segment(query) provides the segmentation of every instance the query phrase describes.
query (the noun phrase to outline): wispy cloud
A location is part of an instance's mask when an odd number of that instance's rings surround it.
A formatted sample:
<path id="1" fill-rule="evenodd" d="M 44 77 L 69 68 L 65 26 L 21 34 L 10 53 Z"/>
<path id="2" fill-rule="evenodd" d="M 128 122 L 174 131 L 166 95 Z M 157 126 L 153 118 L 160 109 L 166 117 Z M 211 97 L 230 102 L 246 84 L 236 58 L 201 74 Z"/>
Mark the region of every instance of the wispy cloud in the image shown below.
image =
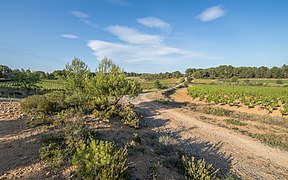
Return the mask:
<path id="1" fill-rule="evenodd" d="M 74 34 L 62 34 L 61 36 L 65 38 L 72 39 L 77 39 L 80 37 Z"/>
<path id="2" fill-rule="evenodd" d="M 225 15 L 226 11 L 225 10 L 222 6 L 218 5 L 216 6 L 214 6 L 209 8 L 205 10 L 199 15 L 198 14 L 197 19 L 199 19 L 203 22 L 206 22 L 215 20 Z"/>
<path id="3" fill-rule="evenodd" d="M 181 49 L 159 45 L 146 45 L 140 44 L 142 45 L 125 44 L 109 42 L 105 41 L 95 40 L 90 40 L 87 45 L 93 50 L 93 54 L 100 60 L 106 56 L 114 60 L 129 64 L 164 64 L 168 65 L 175 64 L 181 60 L 185 60 L 196 57 L 200 56 L 200 54 L 186 51 Z"/>
<path id="4" fill-rule="evenodd" d="M 130 4 L 124 0 L 104 0 L 105 2 L 116 5 L 125 6 L 126 6 Z"/>
<path id="5" fill-rule="evenodd" d="M 78 18 L 81 22 L 85 23 L 85 24 L 95 28 L 99 26 L 98 25 L 94 23 L 90 20 L 90 16 L 86 13 L 79 11 L 70 11 L 70 14 L 73 15 L 73 16 Z"/>
<path id="6" fill-rule="evenodd" d="M 87 19 L 80 19 L 81 22 L 85 23 L 85 24 L 95 28 L 99 27 L 100 26 Z"/>
<path id="7" fill-rule="evenodd" d="M 107 28 L 107 30 L 121 40 L 131 44 L 161 44 L 162 40 L 162 39 L 160 36 L 147 34 L 141 32 L 135 29 L 124 26 L 114 25 L 116 26 L 111 26 Z"/>
<path id="8" fill-rule="evenodd" d="M 87 14 L 83 12 L 79 11 L 70 11 L 70 15 L 71 14 L 76 17 L 79 18 L 88 19 L 90 16 Z"/>
<path id="9" fill-rule="evenodd" d="M 137 22 L 145 26 L 155 28 L 164 29 L 166 30 L 170 28 L 170 24 L 160 19 L 153 17 L 144 17 L 146 18 L 141 18 L 137 19 Z"/>

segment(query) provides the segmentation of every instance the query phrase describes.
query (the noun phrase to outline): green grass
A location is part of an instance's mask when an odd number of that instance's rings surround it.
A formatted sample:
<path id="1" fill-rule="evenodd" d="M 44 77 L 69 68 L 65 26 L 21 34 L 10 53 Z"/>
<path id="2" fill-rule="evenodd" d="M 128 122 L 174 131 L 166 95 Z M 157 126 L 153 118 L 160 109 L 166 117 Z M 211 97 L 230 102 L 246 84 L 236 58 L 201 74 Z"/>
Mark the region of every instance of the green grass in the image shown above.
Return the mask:
<path id="1" fill-rule="evenodd" d="M 278 134 L 280 135 L 274 134 L 250 134 L 250 136 L 259 140 L 263 143 L 273 147 L 277 147 L 283 150 L 284 150 L 288 151 L 288 135 L 286 134 Z"/>
<path id="2" fill-rule="evenodd" d="M 59 79 L 57 80 L 43 80 L 38 83 L 37 82 L 37 86 L 38 86 L 43 90 L 62 90 L 64 88 L 64 84 L 63 80 Z"/>
<path id="3" fill-rule="evenodd" d="M 232 119 L 227 119 L 224 121 L 228 124 L 231 124 L 240 126 L 244 126 L 248 124 L 243 122 L 242 122 L 238 120 Z"/>

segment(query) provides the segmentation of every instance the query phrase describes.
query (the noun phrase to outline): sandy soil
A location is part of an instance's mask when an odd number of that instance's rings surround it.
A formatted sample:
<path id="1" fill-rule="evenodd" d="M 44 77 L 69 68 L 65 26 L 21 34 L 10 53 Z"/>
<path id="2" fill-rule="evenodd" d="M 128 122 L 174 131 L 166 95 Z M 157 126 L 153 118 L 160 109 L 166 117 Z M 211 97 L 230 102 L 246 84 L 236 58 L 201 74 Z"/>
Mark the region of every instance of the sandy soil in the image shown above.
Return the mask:
<path id="1" fill-rule="evenodd" d="M 26 118 L 20 110 L 19 104 L 18 100 L 3 100 L 3 98 L 0 102 L 0 164 L 0 179 L 45 179 L 45 175 L 43 170 L 45 166 L 43 163 L 39 162 L 38 154 L 38 150 L 40 146 L 40 136 L 46 130 L 37 128 L 28 128 L 25 123 L 26 122 Z"/>
<path id="2" fill-rule="evenodd" d="M 186 150 L 195 156 L 204 157 L 207 161 L 212 163 L 217 167 L 219 167 L 223 170 L 229 171 L 229 169 L 234 173 L 238 174 L 243 179 L 286 179 L 288 176 L 288 152 L 266 146 L 256 140 L 240 134 L 234 131 L 211 124 L 200 121 L 193 117 L 193 113 L 189 112 L 185 112 L 180 108 L 175 108 L 160 104 L 148 98 L 149 94 L 142 94 L 133 102 L 136 104 L 142 109 L 149 111 L 157 111 L 157 114 L 150 118 L 151 121 L 162 119 L 168 121 L 166 124 L 158 127 L 155 124 L 155 131 L 167 131 L 176 132 L 180 138 L 188 144 L 190 144 Z"/>

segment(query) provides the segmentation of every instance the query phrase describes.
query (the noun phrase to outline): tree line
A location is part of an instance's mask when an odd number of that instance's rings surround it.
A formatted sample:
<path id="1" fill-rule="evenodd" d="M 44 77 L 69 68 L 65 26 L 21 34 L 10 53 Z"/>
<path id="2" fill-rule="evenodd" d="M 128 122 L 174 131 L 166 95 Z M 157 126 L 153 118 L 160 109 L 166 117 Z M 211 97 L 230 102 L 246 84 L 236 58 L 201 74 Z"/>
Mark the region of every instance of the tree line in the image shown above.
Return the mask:
<path id="1" fill-rule="evenodd" d="M 184 74 L 179 71 L 161 73 L 144 73 L 128 72 L 124 72 L 126 76 L 131 77 L 140 77 L 148 80 L 161 79 L 178 78 L 186 76 L 186 77 L 201 78 L 230 78 L 234 77 L 241 78 L 288 78 L 288 65 L 284 64 L 282 67 L 278 67 L 274 66 L 275 67 L 269 68 L 264 66 L 258 67 L 236 67 L 229 65 L 222 65 L 217 67 L 205 68 L 190 68 L 186 69 L 185 74 Z M 0 81 L 8 80 L 12 80 L 14 75 L 20 72 L 24 73 L 32 73 L 40 79 L 55 79 L 62 78 L 67 76 L 67 72 L 65 69 L 61 70 L 56 70 L 50 73 L 41 71 L 35 71 L 33 72 L 29 70 L 17 69 L 12 70 L 12 69 L 5 65 L 0 65 Z M 93 72 L 90 72 L 92 76 L 97 75 Z"/>
<path id="2" fill-rule="evenodd" d="M 223 65 L 216 67 L 202 69 L 190 68 L 186 69 L 185 74 L 186 72 L 186 76 L 196 78 L 233 78 L 231 77 L 243 78 L 288 78 L 288 66 L 284 64 L 282 67 L 278 67 L 274 66 L 275 67 L 269 68 L 264 66 L 258 67 L 234 67 L 230 65 Z"/>

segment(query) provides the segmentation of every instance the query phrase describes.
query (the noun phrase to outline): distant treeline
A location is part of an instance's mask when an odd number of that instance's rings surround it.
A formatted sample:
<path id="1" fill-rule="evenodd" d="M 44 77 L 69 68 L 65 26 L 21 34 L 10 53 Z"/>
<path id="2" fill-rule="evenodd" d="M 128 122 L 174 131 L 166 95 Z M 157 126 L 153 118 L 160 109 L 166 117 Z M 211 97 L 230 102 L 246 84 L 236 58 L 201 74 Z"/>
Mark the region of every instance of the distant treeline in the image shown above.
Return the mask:
<path id="1" fill-rule="evenodd" d="M 194 68 L 190 68 L 186 69 L 185 74 L 183 74 L 179 71 L 160 73 L 150 74 L 152 73 L 145 73 L 125 72 L 126 76 L 131 77 L 139 77 L 147 79 L 157 79 L 176 78 L 180 78 L 186 76 L 186 77 L 201 78 L 230 78 L 234 77 L 241 78 L 288 78 L 288 66 L 284 64 L 282 67 L 275 67 L 270 68 L 262 66 L 260 67 L 234 67 L 230 65 L 223 65 L 216 67 L 201 69 Z M 67 76 L 65 70 L 56 70 L 51 73 L 40 71 L 34 71 L 33 73 L 37 75 L 41 79 L 56 79 Z M 0 80 L 9 80 L 14 73 L 22 70 L 16 69 L 12 70 L 12 69 L 5 65 L 0 65 Z M 96 75 L 93 72 L 92 75 Z"/>
<path id="2" fill-rule="evenodd" d="M 129 72 L 125 72 L 126 76 L 131 77 L 139 77 L 150 80 L 155 79 L 161 79 L 174 78 L 178 78 L 186 76 L 179 71 L 175 71 L 173 72 L 157 73 L 153 74 L 147 73 L 141 73 Z"/>
<path id="3" fill-rule="evenodd" d="M 270 68 L 262 66 L 260 67 L 234 67 L 230 65 L 223 65 L 216 67 L 209 68 L 203 69 L 189 68 L 185 71 L 186 75 L 191 77 L 198 78 L 230 78 L 234 77 L 243 78 L 288 78 L 288 66 L 284 64 L 282 67 L 275 67 Z"/>

